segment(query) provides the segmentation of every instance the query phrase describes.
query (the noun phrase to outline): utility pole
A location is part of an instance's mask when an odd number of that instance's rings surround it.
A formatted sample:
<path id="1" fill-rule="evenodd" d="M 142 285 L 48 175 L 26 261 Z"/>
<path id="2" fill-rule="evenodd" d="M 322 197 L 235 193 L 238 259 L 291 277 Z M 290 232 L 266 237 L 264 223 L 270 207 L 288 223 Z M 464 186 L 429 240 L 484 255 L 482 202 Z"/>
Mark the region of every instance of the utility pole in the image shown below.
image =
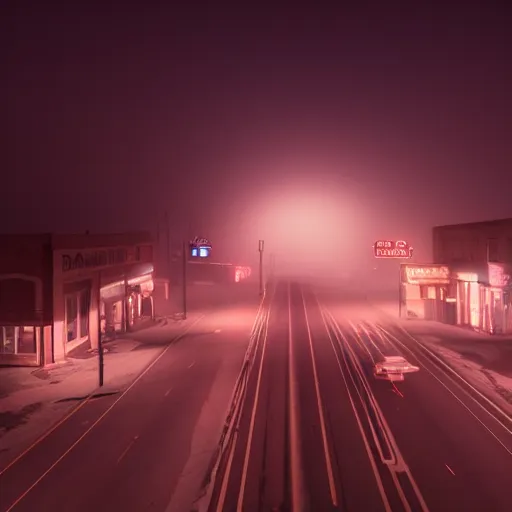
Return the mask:
<path id="1" fill-rule="evenodd" d="M 166 234 L 166 256 L 168 269 L 168 273 L 169 287 L 171 282 L 171 273 L 172 275 L 171 266 L 171 251 L 170 232 L 170 228 L 168 211 L 166 210 L 164 214 L 164 223 Z"/>
<path id="2" fill-rule="evenodd" d="M 264 291 L 263 280 L 263 258 L 264 244 L 264 240 L 259 240 L 259 252 L 260 256 L 259 261 L 259 291 L 260 295 L 263 295 Z"/>
<path id="3" fill-rule="evenodd" d="M 188 250 L 188 245 L 185 239 L 183 241 L 182 254 L 183 258 L 182 262 L 183 266 L 182 268 L 182 272 L 183 290 L 182 288 L 183 296 L 183 318 L 186 319 L 187 317 L 187 272 Z"/>
<path id="4" fill-rule="evenodd" d="M 130 311 L 129 294 L 130 288 L 128 282 L 127 276 L 124 274 L 124 297 L 125 297 L 123 302 L 124 306 L 123 315 L 123 322 L 124 332 L 127 333 L 130 331 Z"/>
<path id="5" fill-rule="evenodd" d="M 104 383 L 104 359 L 102 338 L 101 319 L 101 270 L 98 273 L 98 284 L 97 299 L 98 321 L 98 341 L 99 375 L 99 386 L 102 387 Z"/>
<path id="6" fill-rule="evenodd" d="M 398 309 L 399 315 L 399 320 L 402 316 L 402 264 L 399 264 L 399 276 L 398 291 L 399 311 Z"/>

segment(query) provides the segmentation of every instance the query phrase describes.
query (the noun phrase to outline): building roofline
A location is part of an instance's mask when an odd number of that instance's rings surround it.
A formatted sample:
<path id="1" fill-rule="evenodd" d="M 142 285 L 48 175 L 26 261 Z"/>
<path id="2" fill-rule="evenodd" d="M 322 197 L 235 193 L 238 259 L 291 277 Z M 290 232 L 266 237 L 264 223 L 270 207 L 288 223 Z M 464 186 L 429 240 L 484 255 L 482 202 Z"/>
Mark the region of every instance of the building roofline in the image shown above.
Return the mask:
<path id="1" fill-rule="evenodd" d="M 138 231 L 134 232 L 106 233 L 91 233 L 69 234 L 56 234 L 52 235 L 52 247 L 55 249 L 80 249 L 100 247 L 113 247 L 133 244 L 134 245 L 148 243 L 152 243 L 153 239 L 151 232 L 147 231 Z"/>
<path id="2" fill-rule="evenodd" d="M 137 231 L 133 232 L 103 233 L 30 233 L 8 234 L 0 234 L 0 242 L 5 243 L 36 242 L 50 244 L 53 249 L 82 249 L 100 247 L 113 247 L 126 245 L 149 244 L 153 242 L 153 237 L 150 231 Z"/>
<path id="3" fill-rule="evenodd" d="M 442 225 L 434 226 L 433 230 L 444 229 L 448 229 L 452 228 L 454 229 L 464 227 L 464 228 L 471 227 L 477 227 L 494 226 L 504 224 L 512 224 L 512 218 L 504 218 L 500 219 L 482 221 L 465 223 Z"/>

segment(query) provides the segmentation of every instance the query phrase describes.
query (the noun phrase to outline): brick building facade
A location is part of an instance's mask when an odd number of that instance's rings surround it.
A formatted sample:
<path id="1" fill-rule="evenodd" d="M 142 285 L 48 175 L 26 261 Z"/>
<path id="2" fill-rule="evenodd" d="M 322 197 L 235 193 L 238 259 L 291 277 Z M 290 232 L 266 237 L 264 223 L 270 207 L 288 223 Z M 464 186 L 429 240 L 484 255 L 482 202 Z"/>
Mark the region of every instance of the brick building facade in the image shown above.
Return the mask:
<path id="1" fill-rule="evenodd" d="M 434 227 L 433 232 L 433 254 L 435 263 L 446 265 L 450 268 L 452 283 L 450 293 L 457 300 L 457 323 L 490 333 L 503 333 L 512 331 L 512 322 L 510 294 L 512 283 L 512 219 L 501 219 L 499 220 Z"/>
<path id="2" fill-rule="evenodd" d="M 0 364 L 27 365 L 38 366 L 63 360 L 69 352 L 84 344 L 96 349 L 100 333 L 129 330 L 142 318 L 153 316 L 153 246 L 150 233 L 125 233 L 121 234 L 81 235 L 0 235 L 2 250 L 0 254 Z"/>

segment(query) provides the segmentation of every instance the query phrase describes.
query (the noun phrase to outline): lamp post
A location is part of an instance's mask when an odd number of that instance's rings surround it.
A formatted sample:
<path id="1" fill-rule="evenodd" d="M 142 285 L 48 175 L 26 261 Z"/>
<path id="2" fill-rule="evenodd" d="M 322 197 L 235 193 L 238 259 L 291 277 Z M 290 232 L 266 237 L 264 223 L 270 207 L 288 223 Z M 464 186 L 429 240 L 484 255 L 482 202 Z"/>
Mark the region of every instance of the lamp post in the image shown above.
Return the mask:
<path id="1" fill-rule="evenodd" d="M 402 316 L 402 294 L 403 296 L 402 289 L 402 265 L 400 262 L 399 267 L 399 278 L 398 289 L 398 293 L 399 311 L 398 309 L 400 319 Z"/>
<path id="2" fill-rule="evenodd" d="M 259 261 L 259 291 L 260 295 L 263 295 L 264 291 L 263 282 L 263 258 L 264 244 L 264 240 L 259 240 L 259 256 L 260 254 Z"/>
<path id="3" fill-rule="evenodd" d="M 101 270 L 98 273 L 98 284 L 97 299 L 98 321 L 98 359 L 99 365 L 98 369 L 99 373 L 99 386 L 102 387 L 104 383 L 104 359 L 102 338 L 101 319 Z"/>
<path id="4" fill-rule="evenodd" d="M 184 238 L 182 248 L 182 276 L 183 286 L 182 290 L 183 306 L 183 319 L 187 319 L 187 267 L 188 255 L 187 251 L 189 246 Z"/>

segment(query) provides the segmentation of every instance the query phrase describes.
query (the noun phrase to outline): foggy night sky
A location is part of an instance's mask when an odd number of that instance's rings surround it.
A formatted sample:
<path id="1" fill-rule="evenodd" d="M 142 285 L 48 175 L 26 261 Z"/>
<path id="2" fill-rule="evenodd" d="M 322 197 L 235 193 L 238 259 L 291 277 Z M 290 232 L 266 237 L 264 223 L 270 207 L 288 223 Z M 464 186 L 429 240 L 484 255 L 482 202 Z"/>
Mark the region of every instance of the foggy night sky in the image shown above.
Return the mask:
<path id="1" fill-rule="evenodd" d="M 8 61 L 4 64 L 2 134 L 5 149 L 2 153 L 2 231 L 121 231 L 156 227 L 157 217 L 167 208 L 172 219 L 173 235 L 196 234 L 210 238 L 222 254 L 242 258 L 257 251 L 257 238 L 274 241 L 289 229 L 291 243 L 297 242 L 299 226 L 320 251 L 351 246 L 347 261 L 358 260 L 377 238 L 403 238 L 411 241 L 420 262 L 430 260 L 430 228 L 434 225 L 512 216 L 511 191 L 512 77 L 510 51 L 512 47 L 511 16 L 504 3 L 482 2 L 480 8 L 461 3 L 421 8 L 411 1 L 397 8 L 387 1 L 363 8 L 277 6 L 224 8 L 211 1 L 209 8 L 194 2 L 183 8 L 129 2 L 114 9 L 99 5 L 52 8 L 11 1 L 0 27 L 3 51 Z M 294 208 L 300 212 L 312 207 L 313 215 L 291 213 Z"/>

